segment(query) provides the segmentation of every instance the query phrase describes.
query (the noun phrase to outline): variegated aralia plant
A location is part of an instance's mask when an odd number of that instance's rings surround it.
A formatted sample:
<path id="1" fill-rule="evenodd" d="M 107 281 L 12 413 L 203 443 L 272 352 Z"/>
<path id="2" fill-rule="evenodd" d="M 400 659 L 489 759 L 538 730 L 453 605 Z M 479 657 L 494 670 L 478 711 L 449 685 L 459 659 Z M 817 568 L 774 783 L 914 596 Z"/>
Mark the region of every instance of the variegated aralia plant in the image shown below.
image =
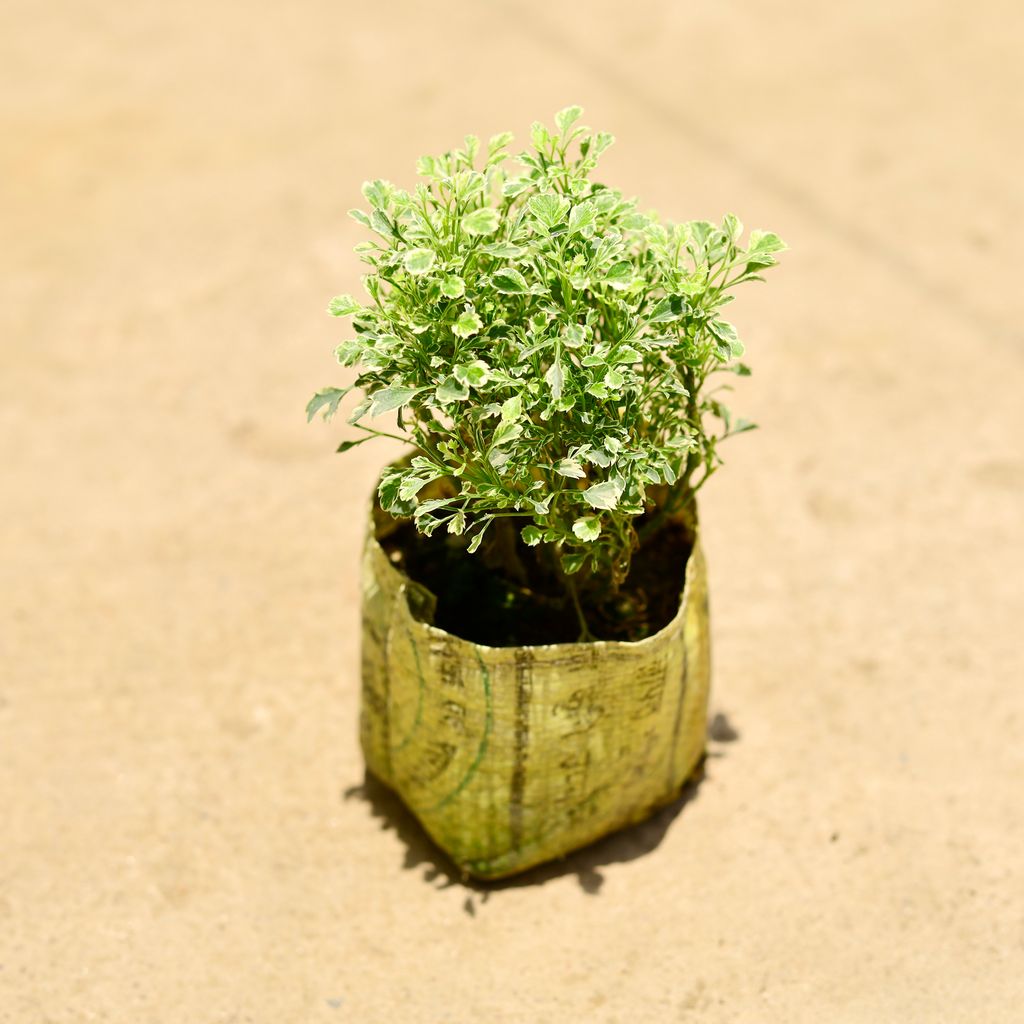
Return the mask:
<path id="1" fill-rule="evenodd" d="M 776 234 L 755 230 L 742 242 L 740 221 L 665 223 L 590 176 L 613 137 L 579 126 L 579 106 L 557 113 L 554 131 L 535 123 L 531 148 L 518 156 L 518 172 L 507 171 L 508 132 L 493 137 L 485 148 L 471 135 L 461 149 L 419 160 L 420 183 L 410 192 L 379 180 L 362 187 L 370 209 L 350 214 L 376 236 L 356 248 L 371 270 L 364 278 L 368 305 L 342 294 L 329 304 L 330 314 L 352 318 L 353 337 L 336 349 L 341 366 L 359 366 L 355 387 L 363 394 L 348 420 L 363 435 L 340 445 L 340 452 L 378 436 L 400 437 L 414 449 L 413 457 L 385 472 L 379 487 L 380 505 L 395 517 L 411 517 L 422 535 L 445 529 L 472 553 L 482 546 L 516 581 L 525 555 L 555 568 L 575 606 L 585 640 L 587 595 L 602 601 L 626 580 L 633 552 L 669 515 L 683 510 L 719 465 L 719 442 L 752 426 L 731 416 L 707 381 L 719 371 L 747 375 L 736 330 L 721 314 L 734 286 L 760 277 L 785 247 Z M 326 388 L 311 399 L 307 412 L 333 415 L 349 388 Z M 379 416 L 397 412 L 398 433 L 380 428 Z"/>

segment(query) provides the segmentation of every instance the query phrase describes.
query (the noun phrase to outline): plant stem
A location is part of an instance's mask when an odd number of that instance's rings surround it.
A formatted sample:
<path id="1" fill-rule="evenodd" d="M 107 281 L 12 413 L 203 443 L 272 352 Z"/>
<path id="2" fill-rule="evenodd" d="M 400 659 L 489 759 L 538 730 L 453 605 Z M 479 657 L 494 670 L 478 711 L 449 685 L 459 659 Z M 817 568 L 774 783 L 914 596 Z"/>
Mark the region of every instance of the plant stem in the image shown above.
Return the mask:
<path id="1" fill-rule="evenodd" d="M 362 430 L 372 435 L 388 438 L 400 441 L 407 444 L 415 445 L 415 441 L 413 438 L 405 437 L 395 434 L 377 430 L 373 428 L 367 427 L 359 423 L 351 424 L 357 429 Z"/>
<path id="2" fill-rule="evenodd" d="M 574 581 L 571 576 L 564 576 L 563 579 L 567 590 L 571 597 L 580 628 L 580 634 L 577 642 L 592 642 L 596 639 L 590 630 L 585 617 Z"/>

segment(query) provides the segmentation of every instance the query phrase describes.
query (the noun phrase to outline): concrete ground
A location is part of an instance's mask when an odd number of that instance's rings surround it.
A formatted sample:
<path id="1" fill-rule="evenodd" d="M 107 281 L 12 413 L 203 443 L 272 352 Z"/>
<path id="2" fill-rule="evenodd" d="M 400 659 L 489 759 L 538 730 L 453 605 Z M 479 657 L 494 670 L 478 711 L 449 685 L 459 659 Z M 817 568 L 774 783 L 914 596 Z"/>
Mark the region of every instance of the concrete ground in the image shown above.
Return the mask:
<path id="1" fill-rule="evenodd" d="M 1024 230 L 1024 16 L 1018 3 L 707 1 L 573 4 L 500 1 L 263 4 L 7 0 L 0 16 L 0 447 L 3 505 L 0 539 L 0 1021 L 18 1024 L 384 1022 L 999 1024 L 1024 1020 L 1024 699 L 1021 650 L 1024 363 L 1019 252 Z M 344 216 L 368 176 L 409 183 L 417 155 L 454 145 L 465 132 L 517 131 L 573 101 L 619 140 L 605 159 L 605 178 L 676 220 L 737 212 L 748 225 L 776 229 L 793 247 L 781 271 L 735 306 L 755 371 L 734 402 L 764 429 L 737 442 L 702 503 L 714 611 L 714 702 L 739 738 L 712 742 L 706 780 L 683 806 L 511 886 L 481 891 L 454 880 L 391 801 L 363 784 L 356 732 L 358 554 L 364 505 L 386 448 L 334 455 L 344 424 L 305 426 L 302 406 L 315 388 L 339 380 L 331 355 L 340 328 L 321 312 L 331 294 L 358 290 L 357 226 Z"/>

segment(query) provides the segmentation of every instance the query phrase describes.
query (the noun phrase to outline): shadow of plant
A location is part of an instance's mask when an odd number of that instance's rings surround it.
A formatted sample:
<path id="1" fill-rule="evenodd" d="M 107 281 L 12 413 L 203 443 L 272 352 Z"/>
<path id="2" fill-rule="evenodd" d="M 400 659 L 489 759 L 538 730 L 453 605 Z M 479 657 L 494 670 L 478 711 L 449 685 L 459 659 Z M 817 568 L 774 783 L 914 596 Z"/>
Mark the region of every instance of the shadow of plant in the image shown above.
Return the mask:
<path id="1" fill-rule="evenodd" d="M 405 847 L 404 870 L 423 869 L 423 878 L 439 890 L 461 885 L 466 891 L 464 911 L 473 917 L 478 904 L 486 903 L 492 893 L 505 889 L 538 886 L 567 875 L 575 875 L 584 892 L 596 896 L 606 880 L 600 869 L 609 865 L 633 861 L 650 853 L 660 845 L 674 820 L 697 796 L 705 777 L 708 760 L 724 756 L 720 751 L 712 750 L 681 790 L 677 798 L 644 821 L 608 835 L 581 849 L 508 879 L 486 882 L 467 877 L 432 840 L 394 792 L 367 771 L 361 784 L 353 785 L 344 791 L 345 800 L 361 799 L 367 804 L 383 831 L 394 831 Z M 709 725 L 709 739 L 719 744 L 738 740 L 739 736 L 724 714 L 716 714 Z"/>

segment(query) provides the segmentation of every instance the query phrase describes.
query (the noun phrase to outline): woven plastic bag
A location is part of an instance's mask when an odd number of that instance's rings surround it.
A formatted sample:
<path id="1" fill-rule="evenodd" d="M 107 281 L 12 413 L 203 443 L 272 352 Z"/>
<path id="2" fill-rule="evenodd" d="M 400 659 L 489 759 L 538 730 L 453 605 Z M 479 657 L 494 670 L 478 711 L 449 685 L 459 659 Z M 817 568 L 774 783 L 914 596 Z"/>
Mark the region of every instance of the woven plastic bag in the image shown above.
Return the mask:
<path id="1" fill-rule="evenodd" d="M 498 648 L 471 643 L 416 618 L 409 604 L 421 589 L 393 565 L 378 542 L 371 515 L 363 564 L 361 743 L 369 770 L 398 794 L 434 840 L 465 873 L 485 880 L 511 875 L 584 846 L 603 835 L 644 818 L 676 797 L 704 753 L 709 681 L 709 641 L 706 571 L 697 531 L 686 566 L 680 606 L 674 619 L 656 634 L 637 642 L 606 641 Z"/>

